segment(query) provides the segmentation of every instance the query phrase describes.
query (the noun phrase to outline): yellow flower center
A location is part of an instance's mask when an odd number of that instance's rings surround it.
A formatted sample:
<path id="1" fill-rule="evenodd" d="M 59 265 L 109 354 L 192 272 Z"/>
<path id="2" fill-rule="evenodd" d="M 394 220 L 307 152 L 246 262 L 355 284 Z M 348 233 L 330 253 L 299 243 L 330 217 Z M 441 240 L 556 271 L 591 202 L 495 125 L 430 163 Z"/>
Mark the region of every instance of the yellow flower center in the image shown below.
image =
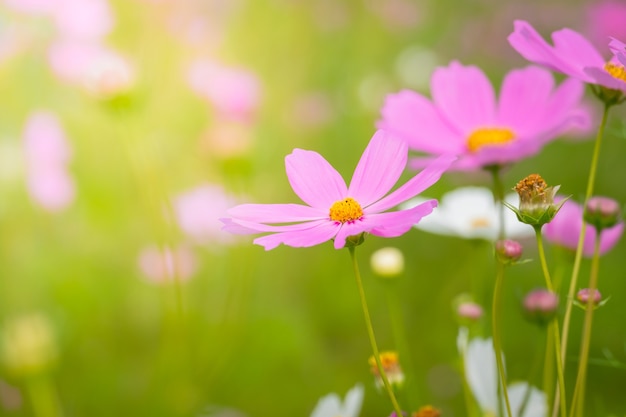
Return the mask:
<path id="1" fill-rule="evenodd" d="M 361 219 L 363 215 L 363 211 L 360 205 L 357 201 L 350 197 L 337 201 L 331 206 L 329 214 L 331 220 L 341 223 L 352 222 Z"/>
<path id="2" fill-rule="evenodd" d="M 609 62 L 607 64 L 606 62 L 604 69 L 613 77 L 619 80 L 626 82 L 626 70 L 624 66 L 617 64 Z"/>
<path id="3" fill-rule="evenodd" d="M 440 417 L 441 415 L 441 411 L 429 405 L 422 407 L 416 412 L 412 414 L 412 417 Z"/>
<path id="4" fill-rule="evenodd" d="M 467 146 L 470 152 L 476 152 L 484 146 L 491 145 L 502 145 L 515 139 L 515 135 L 511 130 L 503 128 L 480 128 L 471 133 L 467 141 Z"/>

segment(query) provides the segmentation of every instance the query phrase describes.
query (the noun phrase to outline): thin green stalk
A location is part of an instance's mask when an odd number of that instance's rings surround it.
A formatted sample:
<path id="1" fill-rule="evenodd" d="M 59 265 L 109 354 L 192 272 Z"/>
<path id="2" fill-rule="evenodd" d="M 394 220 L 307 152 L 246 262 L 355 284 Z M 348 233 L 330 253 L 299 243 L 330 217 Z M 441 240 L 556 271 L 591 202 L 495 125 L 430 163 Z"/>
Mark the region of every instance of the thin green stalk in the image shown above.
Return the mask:
<path id="1" fill-rule="evenodd" d="M 555 363 L 553 353 L 555 348 L 554 345 L 554 334 L 549 329 L 546 333 L 546 346 L 544 354 L 543 381 L 543 390 L 546 395 L 547 399 L 547 405 L 551 404 L 552 399 L 553 395 L 554 385 L 554 367 Z"/>
<path id="2" fill-rule="evenodd" d="M 592 327 L 593 315 L 595 310 L 594 303 L 595 293 L 597 289 L 598 279 L 600 251 L 600 239 L 601 233 L 597 233 L 594 245 L 594 252 L 592 260 L 589 287 L 589 298 L 587 302 L 584 320 L 578 371 L 570 412 L 570 416 L 582 417 L 584 408 L 584 404 L 586 384 L 586 377 L 590 346 Z"/>
<path id="3" fill-rule="evenodd" d="M 492 305 L 492 322 L 493 344 L 496 360 L 497 367 L 499 375 L 504 398 L 508 417 L 512 417 L 511 407 L 508 395 L 505 370 L 502 355 L 500 334 L 497 320 L 500 315 L 501 307 L 501 300 L 503 287 L 504 273 L 504 265 L 502 262 L 498 262 L 497 272 Z"/>
<path id="4" fill-rule="evenodd" d="M 405 383 L 406 389 L 410 394 L 408 398 L 404 397 L 410 409 L 412 409 L 412 403 L 419 403 L 419 390 L 414 385 L 414 376 L 415 368 L 411 356 L 411 351 L 407 340 L 401 308 L 396 296 L 395 279 L 386 279 L 385 285 L 386 289 L 387 301 L 394 338 L 399 351 L 403 359 L 403 363 L 406 375 L 406 381 Z"/>
<path id="5" fill-rule="evenodd" d="M 27 381 L 26 388 L 32 404 L 34 415 L 36 417 L 61 417 L 62 413 L 54 387 L 51 381 L 47 375 L 40 375 L 42 376 L 37 376 Z"/>
<path id="6" fill-rule="evenodd" d="M 560 358 L 563 369 L 565 372 L 567 349 L 573 304 L 574 294 L 577 287 L 577 282 L 581 264 L 585 237 L 586 233 L 586 224 L 583 220 L 578 243 L 569 287 L 568 291 L 566 307 L 561 334 L 562 345 L 561 346 Z M 594 186 L 604 129 L 608 118 L 608 114 L 611 104 L 605 104 L 601 120 L 596 137 L 591 163 L 584 203 L 583 207 L 586 207 L 588 200 L 592 197 Z M 558 410 L 557 404 L 559 399 L 560 393 L 558 389 L 555 396 L 555 403 L 552 416 L 556 417 Z"/>
<path id="7" fill-rule="evenodd" d="M 496 165 L 489 168 L 490 173 L 491 172 L 493 180 L 493 187 L 494 203 L 498 205 L 499 227 L 498 232 L 498 239 L 501 240 L 506 237 L 505 222 L 505 208 L 503 203 L 504 201 L 504 186 L 500 176 L 500 166 Z"/>
<path id="8" fill-rule="evenodd" d="M 350 254 L 361 301 L 365 322 L 374 358 L 385 389 L 389 397 L 397 416 L 402 416 L 403 414 L 382 365 L 369 311 L 365 294 L 355 254 L 355 247 L 349 247 Z"/>
<path id="9" fill-rule="evenodd" d="M 557 395 L 558 395 L 561 412 L 562 417 L 566 417 L 565 402 L 565 388 L 563 367 L 560 358 L 560 343 L 558 323 L 555 317 L 550 323 L 549 326 L 553 336 L 555 358 L 557 373 L 558 388 L 557 393 L 562 391 L 563 395 L 562 395 L 555 394 L 555 402 L 557 399 Z M 554 287 L 550 275 L 549 269 L 547 264 L 541 231 L 542 226 L 536 226 L 534 227 L 540 261 L 546 284 L 546 287 L 549 291 L 554 292 Z M 545 349 L 549 349 L 548 345 Z"/>

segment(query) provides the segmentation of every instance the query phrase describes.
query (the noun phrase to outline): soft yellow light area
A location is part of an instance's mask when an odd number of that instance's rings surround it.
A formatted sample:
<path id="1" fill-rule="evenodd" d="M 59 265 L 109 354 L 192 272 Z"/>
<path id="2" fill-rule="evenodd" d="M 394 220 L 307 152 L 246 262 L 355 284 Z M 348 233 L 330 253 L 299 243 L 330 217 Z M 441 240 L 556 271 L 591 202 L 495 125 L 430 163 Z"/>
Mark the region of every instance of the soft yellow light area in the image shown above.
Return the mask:
<path id="1" fill-rule="evenodd" d="M 501 145 L 509 142 L 515 139 L 515 135 L 511 130 L 502 128 L 482 128 L 474 131 L 468 138 L 467 145 L 470 152 L 475 152 L 484 146 L 489 145 Z"/>
<path id="2" fill-rule="evenodd" d="M 613 77 L 619 80 L 626 82 L 626 69 L 624 66 L 617 64 L 609 62 L 604 67 L 607 72 Z"/>
<path id="3" fill-rule="evenodd" d="M 342 223 L 353 222 L 359 219 L 363 216 L 363 211 L 360 205 L 357 201 L 350 197 L 336 202 L 331 206 L 329 215 L 331 220 Z"/>

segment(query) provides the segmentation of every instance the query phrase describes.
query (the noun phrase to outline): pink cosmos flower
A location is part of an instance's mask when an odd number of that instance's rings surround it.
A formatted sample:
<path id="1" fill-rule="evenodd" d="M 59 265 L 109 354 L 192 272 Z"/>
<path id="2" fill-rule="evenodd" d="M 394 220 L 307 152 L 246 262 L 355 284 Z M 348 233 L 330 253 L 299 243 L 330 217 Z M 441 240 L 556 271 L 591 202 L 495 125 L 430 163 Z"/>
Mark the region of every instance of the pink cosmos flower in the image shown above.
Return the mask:
<path id="1" fill-rule="evenodd" d="M 583 207 L 573 201 L 567 200 L 552 221 L 544 226 L 542 230 L 544 235 L 545 239 L 553 243 L 574 250 L 578 249 L 577 248 L 583 221 Z M 614 226 L 603 230 L 600 237 L 600 255 L 604 254 L 613 248 L 621 238 L 624 230 L 624 223 L 620 222 Z M 596 237 L 596 229 L 587 224 L 585 235 L 583 254 L 586 257 L 592 257 L 594 250 L 594 244 Z M 561 200 L 562 197 L 555 199 L 555 201 Z"/>
<path id="2" fill-rule="evenodd" d="M 568 79 L 555 88 L 552 75 L 546 70 L 532 66 L 512 71 L 505 77 L 497 103 L 493 88 L 485 74 L 475 66 L 464 66 L 454 60 L 448 67 L 440 67 L 433 73 L 431 83 L 432 101 L 417 92 L 406 90 L 388 96 L 381 111 L 382 118 L 378 121 L 377 126 L 408 141 L 412 149 L 432 155 L 449 154 L 459 155 L 459 159 L 454 165 L 455 169 L 472 170 L 491 165 L 501 165 L 513 162 L 537 153 L 543 145 L 572 128 L 583 128 L 590 123 L 590 115 L 580 104 L 583 93 L 583 86 L 578 80 Z M 412 164 L 417 167 L 424 163 L 422 158 Z"/>
<path id="3" fill-rule="evenodd" d="M 24 149 L 26 165 L 27 189 L 32 200 L 48 211 L 59 211 L 67 207 L 75 199 L 75 187 L 74 182 L 66 167 L 71 155 L 71 151 L 65 134 L 57 117 L 52 113 L 45 111 L 37 111 L 32 114 L 27 121 L 24 131 Z"/>
<path id="4" fill-rule="evenodd" d="M 197 60 L 191 66 L 188 73 L 188 81 L 191 87 L 197 94 L 211 103 L 223 118 L 248 121 L 253 117 L 261 98 L 261 84 L 257 76 L 250 70 L 243 68 L 229 67 L 217 62 L 206 60 Z"/>
<path id="5" fill-rule="evenodd" d="M 221 186 L 204 184 L 178 194 L 172 201 L 175 215 L 178 224 L 184 234 L 196 243 L 203 244 L 226 244 L 232 242 L 233 236 L 226 233 L 222 230 L 222 225 L 218 220 L 218 218 L 225 215 L 229 207 L 235 204 L 235 199 L 225 193 Z"/>
<path id="6" fill-rule="evenodd" d="M 610 46 L 614 55 L 608 62 L 603 58 L 601 53 L 593 46 L 591 42 L 577 32 L 567 28 L 552 33 L 553 46 L 549 45 L 527 21 L 517 20 L 514 24 L 514 31 L 508 37 L 509 42 L 514 49 L 529 61 L 543 65 L 555 71 L 560 72 L 588 83 L 595 84 L 614 90 L 618 90 L 626 93 L 626 71 L 624 67 L 626 63 L 625 50 L 621 60 L 615 50 L 622 43 L 614 39 Z"/>
<path id="7" fill-rule="evenodd" d="M 624 23 L 626 20 L 626 3 L 621 0 L 603 0 L 605 1 L 594 2 L 590 3 L 587 8 L 587 13 L 583 13 L 586 18 L 586 29 L 585 33 L 589 33 L 592 40 L 598 45 L 605 45 L 607 40 L 611 37 L 622 39 L 626 39 L 626 26 Z"/>
<path id="8" fill-rule="evenodd" d="M 392 212 L 384 212 L 415 196 L 436 182 L 456 157 L 443 155 L 406 183 L 391 193 L 387 194 L 398 180 L 406 165 L 408 147 L 405 141 L 396 138 L 383 131 L 376 131 L 358 163 L 349 187 L 338 172 L 317 152 L 296 149 L 285 158 L 287 176 L 294 191 L 306 204 L 243 204 L 228 210 L 230 218 L 222 219 L 225 230 L 238 234 L 272 233 L 255 239 L 254 243 L 260 245 L 269 250 L 283 244 L 294 247 L 309 247 L 334 239 L 334 248 L 339 249 L 345 247 L 347 237 L 368 233 L 382 237 L 395 237 L 405 233 L 424 216 L 428 215 L 437 204 L 436 200 L 431 200 L 409 209 Z"/>

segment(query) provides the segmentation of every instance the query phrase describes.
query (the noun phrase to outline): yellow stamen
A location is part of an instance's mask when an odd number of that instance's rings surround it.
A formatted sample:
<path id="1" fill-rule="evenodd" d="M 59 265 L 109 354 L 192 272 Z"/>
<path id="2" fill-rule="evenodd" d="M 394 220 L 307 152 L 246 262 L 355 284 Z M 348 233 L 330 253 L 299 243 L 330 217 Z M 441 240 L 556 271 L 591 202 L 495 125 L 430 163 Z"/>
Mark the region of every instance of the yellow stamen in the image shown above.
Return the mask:
<path id="1" fill-rule="evenodd" d="M 467 141 L 467 146 L 470 152 L 475 152 L 484 146 L 491 145 L 502 145 L 515 139 L 515 135 L 511 130 L 503 128 L 480 128 L 471 133 Z"/>
<path id="2" fill-rule="evenodd" d="M 604 69 L 613 77 L 619 80 L 626 82 L 626 69 L 624 66 L 610 62 L 608 62 L 607 64 L 606 62 Z"/>
<path id="3" fill-rule="evenodd" d="M 416 412 L 412 414 L 412 417 L 440 417 L 441 415 L 441 411 L 429 405 L 422 407 Z"/>
<path id="4" fill-rule="evenodd" d="M 363 215 L 363 211 L 360 205 L 357 201 L 350 197 L 337 201 L 331 206 L 329 214 L 331 220 L 335 221 L 340 223 L 353 222 L 360 219 Z"/>

